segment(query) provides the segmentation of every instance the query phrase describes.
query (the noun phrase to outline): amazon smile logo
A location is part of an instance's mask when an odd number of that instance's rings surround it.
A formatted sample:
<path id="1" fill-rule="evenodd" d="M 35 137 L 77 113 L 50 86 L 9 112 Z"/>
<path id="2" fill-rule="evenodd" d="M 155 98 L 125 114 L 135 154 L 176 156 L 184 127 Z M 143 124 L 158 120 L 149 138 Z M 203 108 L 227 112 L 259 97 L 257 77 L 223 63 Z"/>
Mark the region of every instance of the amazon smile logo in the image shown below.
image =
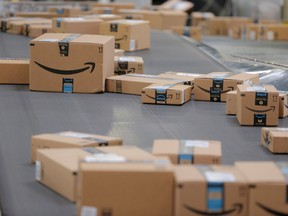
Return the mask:
<path id="1" fill-rule="evenodd" d="M 281 212 L 276 210 L 274 210 L 263 205 L 259 203 L 257 203 L 257 207 L 258 206 L 265 211 L 273 215 L 278 216 L 288 216 L 288 213 Z"/>
<path id="2" fill-rule="evenodd" d="M 88 62 L 84 63 L 84 67 L 82 68 L 71 70 L 62 70 L 49 67 L 41 64 L 35 61 L 33 62 L 43 69 L 50 72 L 55 74 L 66 75 L 72 75 L 80 73 L 85 71 L 89 69 L 91 74 L 94 70 L 95 68 L 95 63 L 93 62 Z"/>
<path id="3" fill-rule="evenodd" d="M 155 101 L 156 102 L 167 102 L 165 101 L 170 100 L 174 97 L 173 96 L 172 94 L 168 94 L 167 96 L 164 94 L 160 94 L 156 95 L 156 96 L 155 98 L 150 96 L 145 93 L 146 96 L 151 99 Z"/>
<path id="4" fill-rule="evenodd" d="M 243 207 L 243 205 L 239 203 L 240 204 L 234 204 L 232 209 L 225 211 L 215 212 L 211 212 L 201 211 L 193 208 L 189 206 L 184 204 L 184 208 L 190 211 L 191 212 L 195 213 L 199 215 L 208 216 L 222 216 L 231 214 L 235 212 L 237 212 L 239 215 L 242 211 Z"/>
<path id="5" fill-rule="evenodd" d="M 126 40 L 127 38 L 127 36 L 125 34 L 123 37 L 119 38 L 115 38 L 115 42 L 116 41 Z"/>
<path id="6" fill-rule="evenodd" d="M 222 90 L 221 89 L 220 94 L 224 94 L 230 91 L 233 91 L 234 89 L 234 87 L 230 86 L 226 88 L 228 88 L 228 89 L 224 91 Z M 211 91 L 201 87 L 198 85 L 197 86 L 198 88 L 205 92 L 210 94 L 211 92 Z"/>
<path id="7" fill-rule="evenodd" d="M 265 113 L 270 111 L 274 112 L 275 110 L 275 106 L 271 106 L 270 109 L 262 110 L 258 110 L 252 109 L 248 107 L 245 106 L 245 108 L 249 110 L 250 111 L 258 113 Z"/>
<path id="8" fill-rule="evenodd" d="M 135 70 L 135 68 L 131 68 L 128 70 L 122 70 L 114 71 L 115 74 L 120 75 L 131 73 L 135 73 L 136 68 Z"/>

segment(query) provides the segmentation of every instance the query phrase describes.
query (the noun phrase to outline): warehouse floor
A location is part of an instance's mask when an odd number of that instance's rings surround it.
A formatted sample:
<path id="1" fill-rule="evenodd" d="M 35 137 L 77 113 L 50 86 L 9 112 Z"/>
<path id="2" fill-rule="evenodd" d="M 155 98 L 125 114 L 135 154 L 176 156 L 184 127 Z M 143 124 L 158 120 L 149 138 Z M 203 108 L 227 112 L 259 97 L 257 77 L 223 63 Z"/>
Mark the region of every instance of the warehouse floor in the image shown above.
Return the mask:
<path id="1" fill-rule="evenodd" d="M 16 216 L 20 215 L 27 216 L 37 215 L 46 216 L 52 216 L 76 215 L 74 204 L 69 202 L 49 189 L 35 181 L 34 167 L 30 162 L 30 141 L 31 135 L 36 134 L 71 130 L 75 131 L 123 137 L 125 144 L 136 145 L 150 152 L 153 140 L 158 138 L 179 139 L 211 139 L 220 140 L 223 145 L 223 164 L 231 164 L 238 160 L 287 160 L 287 155 L 273 155 L 260 145 L 260 127 L 240 127 L 235 117 L 225 115 L 225 103 L 216 103 L 191 101 L 181 106 L 142 105 L 139 96 L 106 93 L 102 94 L 70 94 L 35 92 L 30 92 L 27 86 L 17 85 L 2 85 L 0 89 L 0 116 L 2 124 L 0 126 L 0 169 L 1 173 L 0 184 L 0 199 L 3 215 Z M 143 57 L 145 64 L 145 73 L 150 74 L 157 74 L 167 71 L 175 71 L 199 73 L 206 73 L 214 71 L 227 71 L 228 69 L 204 52 L 194 43 L 190 43 L 175 35 L 161 32 L 152 31 L 152 45 L 150 50 L 128 53 L 128 55 L 138 55 Z M 29 57 L 29 39 L 25 37 L 0 33 L 0 57 Z M 278 127 L 288 127 L 288 119 L 281 119 Z"/>

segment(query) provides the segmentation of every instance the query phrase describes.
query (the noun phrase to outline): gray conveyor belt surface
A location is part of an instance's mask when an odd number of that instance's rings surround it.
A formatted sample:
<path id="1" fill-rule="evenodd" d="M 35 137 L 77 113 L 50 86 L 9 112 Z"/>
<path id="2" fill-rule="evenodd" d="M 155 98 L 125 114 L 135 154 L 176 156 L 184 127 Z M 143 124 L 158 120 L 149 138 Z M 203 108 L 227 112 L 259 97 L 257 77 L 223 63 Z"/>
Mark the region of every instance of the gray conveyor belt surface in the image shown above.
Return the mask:
<path id="1" fill-rule="evenodd" d="M 153 140 L 158 138 L 191 139 L 209 139 L 220 140 L 223 145 L 223 164 L 231 164 L 238 160 L 287 160 L 286 155 L 274 155 L 260 146 L 260 127 L 240 127 L 235 117 L 225 115 L 225 103 L 197 102 L 193 100 L 182 106 L 143 105 L 138 96 L 106 93 L 102 94 L 70 94 L 35 92 L 29 92 L 28 86 L 18 85 L 0 85 L 0 117 L 1 121 L 0 130 L 0 202 L 5 216 L 67 216 L 76 215 L 75 205 L 44 186 L 35 181 L 34 167 L 30 162 L 30 141 L 31 135 L 36 134 L 71 130 L 75 131 L 123 137 L 125 144 L 136 145 L 150 152 Z M 127 53 L 129 55 L 139 55 L 143 57 L 145 62 L 145 72 L 149 74 L 156 74 L 167 71 L 179 71 L 199 73 L 205 73 L 215 71 L 226 71 L 227 69 L 209 57 L 191 44 L 172 34 L 152 31 L 152 49 L 139 52 Z M 0 33 L 0 57 L 29 57 L 29 39 L 25 37 L 5 34 Z M 286 118 L 278 123 L 280 127 L 288 127 L 288 122 Z"/>

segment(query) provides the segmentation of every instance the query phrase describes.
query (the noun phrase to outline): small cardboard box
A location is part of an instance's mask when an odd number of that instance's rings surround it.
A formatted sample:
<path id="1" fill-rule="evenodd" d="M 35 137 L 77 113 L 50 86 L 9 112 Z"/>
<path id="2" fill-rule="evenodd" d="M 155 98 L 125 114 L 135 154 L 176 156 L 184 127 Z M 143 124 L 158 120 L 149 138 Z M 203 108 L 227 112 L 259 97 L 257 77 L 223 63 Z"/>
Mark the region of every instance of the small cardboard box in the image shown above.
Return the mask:
<path id="1" fill-rule="evenodd" d="M 29 37 L 34 38 L 38 37 L 46 33 L 52 33 L 52 23 L 49 23 L 45 24 L 27 24 L 23 26 L 22 34 Z"/>
<path id="2" fill-rule="evenodd" d="M 49 7 L 49 12 L 55 14 L 57 14 L 59 18 L 60 17 L 76 17 L 82 14 L 82 11 L 80 7 L 79 8 L 77 7 L 72 8 L 66 7 L 51 7 L 50 9 Z"/>
<path id="3" fill-rule="evenodd" d="M 154 84 L 147 87 L 143 88 L 141 96 L 141 99 L 142 103 L 147 104 L 152 104 L 173 105 L 182 105 L 187 102 L 191 100 L 191 86 L 186 85 L 170 84 L 164 84 L 166 85 L 158 84 Z"/>
<path id="4" fill-rule="evenodd" d="M 90 147 L 82 148 L 58 149 L 41 149 L 37 151 L 36 162 L 36 180 L 73 202 L 75 202 L 77 198 L 77 180 L 79 168 L 79 159 L 95 155 L 101 155 L 102 159 L 106 154 L 108 156 L 112 154 L 115 155 L 122 156 L 128 159 L 151 159 L 154 157 L 152 155 L 136 147 L 132 146 L 111 146 L 107 147 Z"/>
<path id="5" fill-rule="evenodd" d="M 279 110 L 279 93 L 274 86 L 268 85 L 259 86 L 243 85 L 238 85 L 237 90 L 237 118 L 240 124 L 240 125 L 261 126 L 278 126 Z"/>
<path id="6" fill-rule="evenodd" d="M 175 176 L 176 180 L 175 195 L 175 216 L 195 216 L 201 215 L 205 216 L 212 215 L 247 216 L 248 205 L 248 188 L 246 180 L 243 176 L 235 167 L 231 166 L 186 166 L 182 165 L 175 167 Z M 251 214 L 251 216 L 262 215 L 260 214 Z"/>
<path id="7" fill-rule="evenodd" d="M 154 140 L 152 154 L 156 156 L 168 156 L 173 164 L 221 164 L 222 152 L 221 146 L 221 142 L 217 141 L 207 140 L 176 140 L 170 139 L 172 140 Z"/>
<path id="8" fill-rule="evenodd" d="M 146 49 L 150 48 L 150 27 L 148 22 L 147 21 L 139 20 L 116 20 L 118 21 L 113 21 L 105 22 L 101 23 L 100 28 L 100 34 L 103 35 L 111 35 L 115 37 L 115 48 L 118 49 L 123 49 L 126 51 L 133 51 Z"/>
<path id="9" fill-rule="evenodd" d="M 110 162 L 106 158 L 106 161 L 99 158 L 81 160 L 80 164 L 79 181 L 79 198 L 77 201 L 78 216 L 82 216 L 87 215 L 87 212 L 101 212 L 102 215 L 129 216 L 173 216 L 174 186 L 174 177 L 173 168 L 168 159 L 163 159 L 127 160 L 123 157 L 110 157 Z"/>
<path id="10" fill-rule="evenodd" d="M 119 49 L 115 49 L 114 52 L 115 56 L 121 57 L 119 56 L 124 56 L 125 52 L 124 50 Z"/>
<path id="11" fill-rule="evenodd" d="M 0 31 L 3 32 L 8 32 L 6 31 L 10 29 L 9 23 L 15 21 L 20 21 L 20 20 L 22 21 L 26 18 L 20 17 L 8 17 L 6 18 L 0 18 Z"/>
<path id="12" fill-rule="evenodd" d="M 157 75 L 137 74 L 128 74 L 124 75 L 116 76 L 106 78 L 106 92 L 119 93 L 130 94 L 141 95 L 142 93 L 142 89 L 150 85 L 155 84 L 163 84 L 161 85 L 170 84 L 184 84 L 184 81 L 170 78 L 155 76 Z"/>
<path id="13" fill-rule="evenodd" d="M 230 91 L 236 90 L 237 85 L 244 84 L 242 83 L 254 84 L 258 84 L 259 82 L 259 76 L 258 74 L 254 74 L 242 73 L 234 75 L 232 74 L 213 73 L 202 77 L 195 78 L 194 83 L 194 92 L 195 100 L 209 101 L 218 102 L 226 102 L 226 93 Z"/>
<path id="14" fill-rule="evenodd" d="M 279 116 L 280 118 L 284 118 L 288 116 L 288 92 L 279 91 L 280 102 L 279 105 Z"/>
<path id="15" fill-rule="evenodd" d="M 286 25 L 281 24 L 277 24 L 273 25 L 274 24 L 263 25 L 263 30 L 264 40 L 272 41 L 277 40 L 288 40 L 288 26 Z"/>
<path id="16" fill-rule="evenodd" d="M 143 57 L 131 56 L 115 56 L 114 59 L 114 75 L 132 74 L 143 74 L 144 72 L 144 62 L 142 58 Z"/>
<path id="17" fill-rule="evenodd" d="M 20 59 L 14 58 L 16 59 L 8 58 L 0 58 L 0 84 L 29 84 L 29 59 Z"/>
<path id="18" fill-rule="evenodd" d="M 30 42 L 30 90 L 72 93 L 99 93 L 104 91 L 105 78 L 114 74 L 114 38 L 109 36 L 90 35 L 70 34 L 52 34 L 47 33 L 35 39 Z"/>
<path id="19" fill-rule="evenodd" d="M 231 115 L 236 115 L 237 111 L 237 90 L 233 90 L 235 91 L 231 91 L 227 93 L 226 98 L 226 114 Z"/>
<path id="20" fill-rule="evenodd" d="M 37 150 L 41 149 L 62 148 L 81 148 L 88 147 L 107 146 L 122 145 L 123 141 L 121 138 L 92 134 L 82 133 L 70 131 L 65 132 L 55 133 L 35 135 L 31 137 L 31 161 L 35 163 L 36 154 Z"/>
<path id="21" fill-rule="evenodd" d="M 288 153 L 288 128 L 262 128 L 262 132 L 261 141 L 262 145 L 274 153 Z"/>
<path id="22" fill-rule="evenodd" d="M 181 35 L 189 37 L 197 41 L 201 41 L 202 38 L 201 29 L 200 27 L 187 27 L 189 28 L 185 27 L 180 27 L 176 26 L 171 28 L 173 32 L 179 34 L 177 35 Z"/>
<path id="23" fill-rule="evenodd" d="M 246 179 L 249 185 L 249 205 L 248 215 L 255 216 L 288 215 L 287 200 L 287 174 L 288 164 L 280 162 L 276 163 L 268 161 L 266 162 L 236 162 L 236 168 L 241 171 Z"/>
<path id="24" fill-rule="evenodd" d="M 51 25 L 51 20 L 40 18 L 32 18 L 30 19 L 26 19 L 22 21 L 13 21 L 9 22 L 9 30 L 7 30 L 7 33 L 16 34 L 22 34 L 23 30 L 24 30 L 24 26 L 34 24 L 46 24 Z"/>
<path id="25" fill-rule="evenodd" d="M 53 32 L 56 33 L 70 33 L 89 34 L 99 34 L 100 23 L 103 21 L 99 19 L 86 19 L 79 17 L 77 18 L 55 18 L 52 20 L 52 24 Z"/>

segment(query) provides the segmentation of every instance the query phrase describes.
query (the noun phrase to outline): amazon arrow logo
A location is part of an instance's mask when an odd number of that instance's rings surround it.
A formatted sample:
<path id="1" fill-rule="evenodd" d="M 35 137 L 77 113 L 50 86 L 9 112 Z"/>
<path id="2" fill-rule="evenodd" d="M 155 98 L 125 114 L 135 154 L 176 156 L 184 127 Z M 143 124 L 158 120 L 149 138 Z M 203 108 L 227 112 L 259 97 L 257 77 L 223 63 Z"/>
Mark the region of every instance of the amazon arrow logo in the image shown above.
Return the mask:
<path id="1" fill-rule="evenodd" d="M 213 213 L 214 212 L 209 212 L 197 210 L 189 206 L 184 204 L 184 208 L 192 212 L 200 215 L 209 216 L 222 216 L 231 214 L 235 212 L 237 212 L 239 215 L 242 211 L 243 207 L 243 205 L 239 203 L 240 204 L 233 204 L 234 208 L 226 211 L 217 212 Z"/>
<path id="2" fill-rule="evenodd" d="M 258 206 L 267 212 L 276 216 L 288 216 L 288 213 L 286 213 L 274 210 L 267 207 L 259 203 L 257 203 Z"/>
<path id="3" fill-rule="evenodd" d="M 128 70 L 124 70 L 114 71 L 115 74 L 120 75 L 131 73 L 135 73 L 136 68 L 135 70 L 135 68 L 131 68 Z"/>
<path id="4" fill-rule="evenodd" d="M 62 70 L 48 67 L 39 63 L 35 61 L 33 62 L 43 69 L 52 73 L 63 75 L 72 75 L 80 73 L 85 71 L 89 69 L 90 68 L 91 68 L 90 73 L 92 73 L 94 71 L 95 67 L 95 63 L 93 62 L 88 62 L 84 63 L 84 65 L 85 67 L 77 69 L 71 70 Z M 88 66 L 85 66 L 86 65 Z"/>
<path id="5" fill-rule="evenodd" d="M 265 113 L 270 111 L 274 112 L 275 110 L 275 106 L 271 106 L 270 109 L 264 110 L 255 110 L 245 106 L 245 108 L 253 112 L 260 113 Z"/>
<path id="6" fill-rule="evenodd" d="M 150 96 L 145 93 L 145 94 L 147 97 L 152 99 L 157 102 L 165 102 L 170 99 L 170 101 L 173 97 L 173 95 L 172 94 L 168 94 L 167 97 L 165 95 L 161 94 L 157 95 L 157 97 L 154 97 L 156 98 Z"/>
<path id="7" fill-rule="evenodd" d="M 116 41 L 126 40 L 127 38 L 127 36 L 125 34 L 123 37 L 119 38 L 115 38 L 115 42 Z"/>
<path id="8" fill-rule="evenodd" d="M 224 91 L 222 90 L 221 89 L 220 94 L 224 94 L 230 91 L 233 91 L 234 89 L 234 87 L 231 86 L 227 87 L 229 89 Z M 198 84 L 197 86 L 198 88 L 205 92 L 210 94 L 210 90 L 208 90 L 199 86 Z"/>
<path id="9" fill-rule="evenodd" d="M 288 110 L 288 104 L 284 104 L 284 105 Z"/>

